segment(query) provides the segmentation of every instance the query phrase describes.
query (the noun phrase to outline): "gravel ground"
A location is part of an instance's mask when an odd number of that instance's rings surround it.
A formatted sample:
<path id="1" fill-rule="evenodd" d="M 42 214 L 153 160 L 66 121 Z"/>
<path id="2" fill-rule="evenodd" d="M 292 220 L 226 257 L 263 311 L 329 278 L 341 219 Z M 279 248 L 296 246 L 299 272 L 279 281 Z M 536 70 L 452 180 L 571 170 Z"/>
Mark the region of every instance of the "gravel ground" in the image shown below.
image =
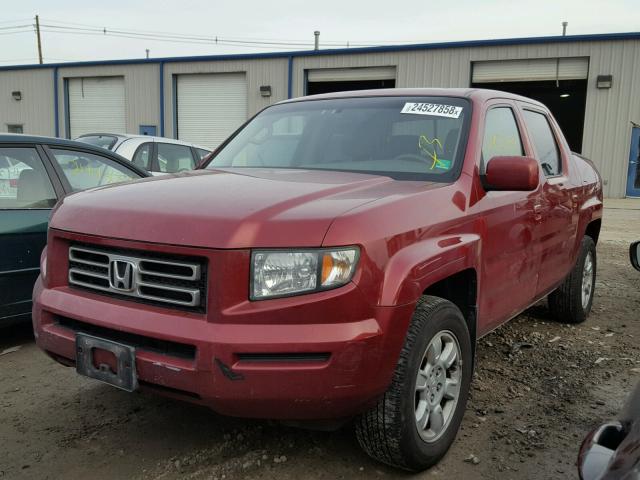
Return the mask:
<path id="1" fill-rule="evenodd" d="M 28 326 L 0 330 L 0 478 L 168 479 L 265 479 L 408 478 L 435 479 L 443 477 L 485 479 L 533 478 L 558 479 L 577 478 L 575 461 L 580 442 L 587 432 L 603 420 L 615 416 L 634 384 L 640 380 L 640 275 L 628 263 L 628 242 L 640 238 L 640 210 L 626 207 L 607 209 L 603 234 L 598 247 L 599 265 L 594 306 L 589 320 L 580 326 L 565 326 L 550 320 L 544 304 L 537 305 L 480 341 L 477 367 L 470 399 L 460 434 L 447 456 L 435 469 L 412 476 L 377 464 L 361 452 L 350 427 L 336 432 L 314 432 L 285 427 L 273 422 L 226 418 L 199 407 L 145 394 L 129 394 L 79 376 L 72 370 L 55 364 L 35 347 Z M 18 351 L 5 351 L 20 345 Z"/>

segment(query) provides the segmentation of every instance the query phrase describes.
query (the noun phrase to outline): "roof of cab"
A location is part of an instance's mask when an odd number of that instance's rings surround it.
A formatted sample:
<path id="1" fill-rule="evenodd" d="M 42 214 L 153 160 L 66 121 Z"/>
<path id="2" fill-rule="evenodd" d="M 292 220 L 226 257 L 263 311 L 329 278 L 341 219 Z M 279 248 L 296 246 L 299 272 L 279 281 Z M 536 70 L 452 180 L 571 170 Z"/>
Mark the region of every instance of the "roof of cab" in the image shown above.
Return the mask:
<path id="1" fill-rule="evenodd" d="M 522 101 L 540 106 L 546 108 L 543 104 L 535 100 L 515 94 L 496 90 L 473 88 L 391 88 L 387 89 L 357 90 L 353 91 L 336 92 L 299 97 L 283 101 L 278 103 L 289 103 L 310 100 L 335 99 L 346 98 L 371 97 L 399 96 L 406 97 L 434 96 L 447 97 L 460 97 L 473 98 L 480 101 L 484 101 L 499 98 Z"/>

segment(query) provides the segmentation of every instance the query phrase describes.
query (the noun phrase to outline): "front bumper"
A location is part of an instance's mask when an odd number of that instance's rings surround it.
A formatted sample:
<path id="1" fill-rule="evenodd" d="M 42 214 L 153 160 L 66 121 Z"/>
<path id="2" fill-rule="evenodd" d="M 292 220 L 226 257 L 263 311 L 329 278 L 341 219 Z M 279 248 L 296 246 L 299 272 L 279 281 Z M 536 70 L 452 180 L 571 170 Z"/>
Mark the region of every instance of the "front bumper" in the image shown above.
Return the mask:
<path id="1" fill-rule="evenodd" d="M 320 420 L 347 417 L 366 409 L 389 385 L 413 310 L 413 305 L 394 307 L 370 307 L 357 287 L 351 284 L 339 289 L 305 296 L 242 304 L 233 309 L 232 319 L 219 322 L 174 310 L 117 299 L 64 286 L 46 288 L 39 279 L 34 290 L 33 322 L 38 346 L 59 362 L 68 365 L 75 365 L 75 333 L 82 331 L 136 345 L 136 367 L 139 385 L 167 395 L 205 405 L 222 414 L 237 416 L 294 420 Z M 361 317 L 353 319 L 355 311 Z"/>

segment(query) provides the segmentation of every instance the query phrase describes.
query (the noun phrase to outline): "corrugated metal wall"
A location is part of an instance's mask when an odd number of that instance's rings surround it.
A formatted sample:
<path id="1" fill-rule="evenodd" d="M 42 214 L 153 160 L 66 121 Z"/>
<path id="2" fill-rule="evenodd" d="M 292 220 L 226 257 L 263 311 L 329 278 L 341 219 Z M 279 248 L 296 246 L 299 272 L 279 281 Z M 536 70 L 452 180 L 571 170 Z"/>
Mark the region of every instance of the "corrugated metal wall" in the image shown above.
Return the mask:
<path id="1" fill-rule="evenodd" d="M 40 69 L 36 70 L 0 71 L 0 132 L 7 132 L 7 124 L 23 124 L 24 133 L 43 135 L 52 135 L 54 131 L 54 104 L 53 69 Z M 15 91 L 20 91 L 22 96 L 20 101 L 14 100 L 11 93 Z"/>
<path id="2" fill-rule="evenodd" d="M 60 68 L 58 74 L 59 115 L 60 137 L 68 136 L 65 123 L 65 105 L 64 98 L 65 78 L 108 76 L 124 76 L 126 113 L 126 125 L 127 133 L 139 133 L 139 125 L 157 125 L 160 131 L 160 115 L 159 98 L 160 94 L 159 79 L 159 66 L 154 64 L 133 65 L 114 65 Z M 4 72 L 0 72 L 1 77 Z"/>
<path id="3" fill-rule="evenodd" d="M 305 70 L 321 68 L 339 68 L 373 66 L 397 66 L 396 87 L 469 87 L 471 82 L 472 61 L 539 58 L 576 57 L 590 57 L 584 132 L 583 153 L 594 160 L 606 182 L 605 195 L 612 197 L 623 197 L 625 193 L 632 122 L 640 124 L 640 41 L 636 40 L 599 41 L 462 48 L 453 48 L 415 51 L 297 57 L 294 61 L 293 84 L 295 97 L 304 94 Z M 613 74 L 613 87 L 608 90 L 598 90 L 595 85 L 598 74 Z"/>
<path id="4" fill-rule="evenodd" d="M 627 175 L 631 122 L 640 123 L 640 40 L 590 41 L 429 49 L 422 50 L 299 56 L 293 58 L 292 95 L 304 95 L 305 69 L 381 66 L 396 67 L 396 87 L 467 87 L 471 84 L 472 63 L 476 61 L 560 57 L 589 57 L 590 61 L 584 131 L 583 153 L 596 162 L 606 182 L 605 195 L 615 197 L 624 197 Z M 288 86 L 288 59 L 284 57 L 207 61 L 167 61 L 164 65 L 164 123 L 166 137 L 174 137 L 173 77 L 184 73 L 246 72 L 248 115 L 252 115 L 264 107 L 286 98 Z M 160 65 L 152 63 L 140 64 L 60 67 L 58 77 L 58 117 L 61 136 L 66 136 L 65 125 L 64 78 L 124 75 L 127 107 L 127 132 L 137 133 L 140 125 L 157 125 L 160 133 Z M 53 74 L 51 69 L 0 70 L 0 130 L 6 131 L 6 123 L 25 123 L 25 133 L 54 135 L 53 90 Z M 594 85 L 598 74 L 613 74 L 613 88 L 599 91 Z M 271 85 L 272 97 L 261 97 L 259 89 L 260 85 Z M 17 102 L 10 98 L 12 90 L 22 90 L 24 100 Z"/>
<path id="5" fill-rule="evenodd" d="M 164 67 L 165 121 L 165 136 L 174 137 L 174 118 L 175 118 L 173 97 L 175 93 L 173 89 L 173 76 L 181 74 L 206 73 L 236 73 L 245 72 L 247 77 L 247 99 L 248 117 L 252 116 L 264 107 L 287 98 L 287 88 L 288 62 L 286 58 L 242 60 L 208 62 L 180 62 L 166 63 Z M 259 89 L 261 85 L 270 85 L 272 90 L 272 97 L 262 97 Z"/>

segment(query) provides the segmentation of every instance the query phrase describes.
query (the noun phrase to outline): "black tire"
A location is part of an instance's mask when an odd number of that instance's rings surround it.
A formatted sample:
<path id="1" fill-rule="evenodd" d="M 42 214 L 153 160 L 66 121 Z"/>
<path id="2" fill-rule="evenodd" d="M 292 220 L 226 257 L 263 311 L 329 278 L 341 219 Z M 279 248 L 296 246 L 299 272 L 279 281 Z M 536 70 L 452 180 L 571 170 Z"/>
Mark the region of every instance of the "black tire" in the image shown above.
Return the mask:
<path id="1" fill-rule="evenodd" d="M 553 317 L 558 321 L 573 324 L 581 323 L 585 321 L 591 309 L 594 296 L 596 275 L 597 271 L 597 260 L 595 243 L 592 238 L 588 236 L 584 236 L 582 240 L 579 254 L 574 267 L 570 273 L 559 287 L 548 296 L 548 303 L 549 309 Z M 583 305 L 582 297 L 583 289 L 583 275 L 585 267 L 585 260 L 590 253 L 592 260 L 592 269 L 593 273 L 591 281 L 590 297 L 586 305 Z"/>
<path id="2" fill-rule="evenodd" d="M 410 471 L 420 471 L 435 465 L 445 454 L 454 440 L 463 417 L 471 382 L 473 365 L 471 340 L 466 323 L 461 312 L 453 303 L 438 297 L 422 296 L 417 305 L 390 386 L 387 391 L 372 409 L 360 415 L 356 420 L 356 435 L 359 443 L 365 452 L 378 461 Z M 441 435 L 433 441 L 428 443 L 420 436 L 416 422 L 416 377 L 421 366 L 425 352 L 432 340 L 443 331 L 455 335 L 460 351 L 460 388 L 457 402 L 453 408 L 453 412 Z"/>

